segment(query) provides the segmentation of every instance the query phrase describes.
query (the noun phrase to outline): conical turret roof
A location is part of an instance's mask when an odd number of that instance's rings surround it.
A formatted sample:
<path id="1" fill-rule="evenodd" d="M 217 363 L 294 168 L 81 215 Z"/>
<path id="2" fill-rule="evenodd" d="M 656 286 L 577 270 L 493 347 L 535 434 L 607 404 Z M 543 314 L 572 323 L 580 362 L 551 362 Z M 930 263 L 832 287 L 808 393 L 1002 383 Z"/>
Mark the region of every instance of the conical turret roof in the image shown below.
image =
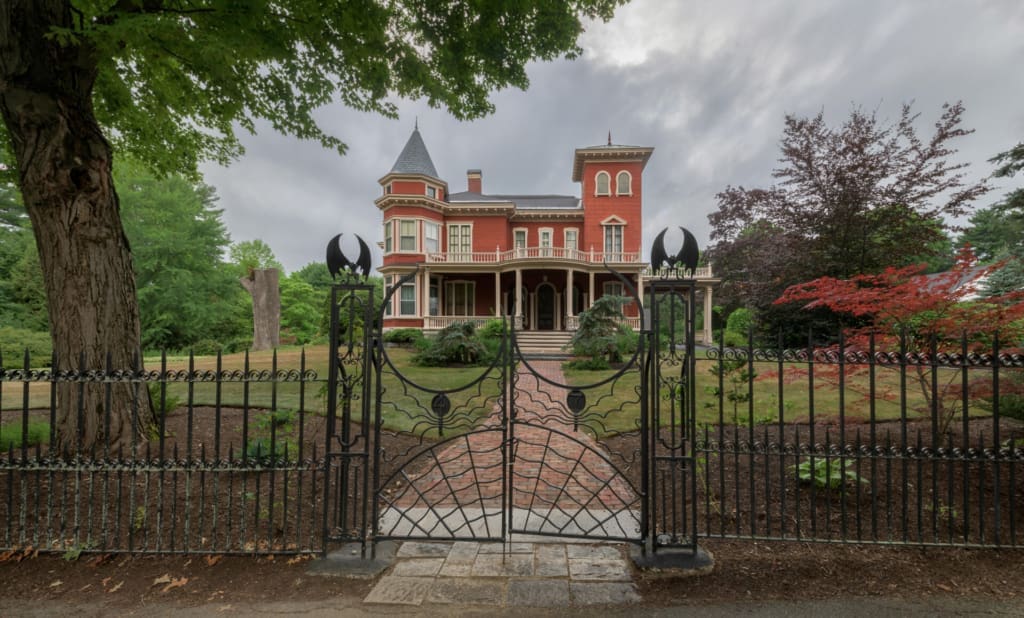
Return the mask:
<path id="1" fill-rule="evenodd" d="M 440 179 L 417 127 L 413 132 L 389 173 L 406 174 L 419 174 L 428 176 L 432 178 Z"/>

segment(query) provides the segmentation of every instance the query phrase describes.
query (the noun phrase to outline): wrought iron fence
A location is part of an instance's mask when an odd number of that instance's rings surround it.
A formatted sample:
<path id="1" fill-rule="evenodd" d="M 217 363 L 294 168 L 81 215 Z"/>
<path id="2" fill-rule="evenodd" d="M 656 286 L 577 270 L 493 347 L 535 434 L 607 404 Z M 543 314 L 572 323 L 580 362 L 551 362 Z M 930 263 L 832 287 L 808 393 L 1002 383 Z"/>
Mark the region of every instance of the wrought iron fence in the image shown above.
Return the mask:
<path id="1" fill-rule="evenodd" d="M 1024 355 L 995 345 L 984 353 L 883 351 L 855 349 L 758 350 L 721 347 L 696 352 L 694 398 L 696 491 L 678 494 L 695 497 L 698 536 L 838 542 L 1024 547 L 1024 421 Z M 149 360 L 148 368 L 54 370 L 55 362 L 36 363 L 26 355 L 13 366 L 0 357 L 0 547 L 64 551 L 163 553 L 316 553 L 328 546 L 324 523 L 338 511 L 337 505 L 325 506 L 325 496 L 340 498 L 343 484 L 326 458 L 325 377 L 309 366 L 326 367 L 326 358 L 309 363 L 304 352 L 279 366 L 278 355 L 238 357 L 237 368 L 222 357 Z M 70 408 L 86 389 L 109 389 L 118 384 L 130 384 L 138 408 L 146 397 L 160 413 L 157 431 L 118 448 L 93 448 L 69 457 L 58 452 L 58 397 L 71 397 Z M 688 504 L 661 510 L 675 519 L 691 512 Z M 627 454 L 637 447 L 624 434 L 617 448 Z M 673 529 L 686 521 L 658 524 Z M 660 396 L 678 397 L 679 388 Z"/>
<path id="2" fill-rule="evenodd" d="M 167 357 L 130 369 L 58 369 L 56 359 L 38 367 L 27 353 L 16 368 L 0 363 L 0 547 L 35 548 L 43 551 L 165 553 L 309 553 L 323 550 L 324 417 L 322 399 L 324 379 L 308 367 L 305 352 L 298 356 L 296 368 L 279 368 L 277 352 L 255 363 L 246 353 L 237 367 L 225 368 L 223 356 L 210 359 L 185 358 L 169 364 Z M 59 452 L 59 408 L 83 414 L 81 403 L 90 389 L 109 394 L 116 385 L 129 385 L 133 415 L 151 402 L 158 422 L 151 435 L 134 437 L 114 447 L 109 438 L 74 455 Z M 102 414 L 106 421 L 118 413 L 109 395 Z M 61 397 L 72 398 L 68 405 L 58 405 Z"/>
<path id="3" fill-rule="evenodd" d="M 926 352 L 908 351 L 906 342 L 894 352 L 847 347 L 765 350 L 716 347 L 698 359 L 697 459 L 699 531 L 702 536 L 891 544 L 1023 547 L 1024 539 L 1024 354 L 999 348 L 998 340 L 985 352 L 968 352 L 966 340 L 954 351 L 942 351 L 933 344 Z"/>

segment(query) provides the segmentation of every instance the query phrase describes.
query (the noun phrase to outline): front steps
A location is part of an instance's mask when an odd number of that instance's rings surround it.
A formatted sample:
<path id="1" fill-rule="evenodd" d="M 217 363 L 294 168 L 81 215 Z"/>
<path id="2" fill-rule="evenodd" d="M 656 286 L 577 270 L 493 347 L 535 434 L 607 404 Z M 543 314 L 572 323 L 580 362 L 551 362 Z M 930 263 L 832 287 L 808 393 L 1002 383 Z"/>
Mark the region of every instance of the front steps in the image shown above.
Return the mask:
<path id="1" fill-rule="evenodd" d="M 570 352 L 567 347 L 571 340 L 573 333 L 568 331 L 546 331 L 525 330 L 516 332 L 515 335 L 521 354 L 528 356 L 551 357 L 570 357 Z"/>

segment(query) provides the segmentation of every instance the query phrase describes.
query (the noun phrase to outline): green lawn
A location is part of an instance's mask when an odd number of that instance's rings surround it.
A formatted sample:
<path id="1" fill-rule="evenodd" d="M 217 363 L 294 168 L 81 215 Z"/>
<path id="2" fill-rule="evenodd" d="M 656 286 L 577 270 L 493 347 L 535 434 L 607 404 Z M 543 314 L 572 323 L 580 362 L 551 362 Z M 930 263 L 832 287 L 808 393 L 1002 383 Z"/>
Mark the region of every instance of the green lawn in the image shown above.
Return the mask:
<path id="1" fill-rule="evenodd" d="M 786 363 L 783 376 L 783 391 L 780 398 L 777 363 L 756 362 L 753 381 L 744 376 L 745 366 L 724 377 L 726 398 L 721 409 L 716 391 L 720 381 L 711 369 L 715 362 L 702 357 L 697 360 L 697 423 L 718 423 L 720 413 L 726 423 L 744 424 L 777 422 L 781 412 L 787 422 L 807 422 L 812 398 L 815 420 L 830 421 L 840 416 L 840 392 L 835 367 L 816 366 L 812 390 L 806 364 Z M 491 414 L 500 391 L 497 375 L 449 395 L 450 409 L 442 426 L 423 424 L 422 417 L 437 419 L 429 411 L 435 390 L 450 390 L 465 386 L 483 373 L 483 367 L 455 368 L 418 367 L 412 364 L 408 349 L 388 348 L 389 356 L 405 378 L 401 379 L 385 364 L 382 383 L 385 390 L 383 409 L 386 427 L 436 434 L 439 429 L 447 433 L 471 426 L 481 417 Z M 166 395 L 184 405 L 191 398 L 196 406 L 240 406 L 247 400 L 250 407 L 297 411 L 301 405 L 308 412 L 323 414 L 327 373 L 327 347 L 319 346 L 305 349 L 305 369 L 316 373 L 304 386 L 304 397 L 298 381 L 256 382 L 226 382 L 218 386 L 211 382 L 169 382 Z M 866 369 L 846 374 L 842 410 L 847 420 L 858 421 L 898 419 L 901 415 L 899 375 L 897 369 L 877 368 L 875 399 L 868 399 L 868 376 Z M 602 433 L 634 429 L 638 421 L 639 397 L 639 372 L 634 368 L 613 382 L 585 391 L 588 413 Z M 927 404 L 912 370 L 908 376 L 905 407 L 909 419 L 927 414 Z M 21 410 L 25 389 L 25 383 L 3 382 L 0 403 L 3 410 Z M 50 390 L 48 382 L 27 383 L 29 408 L 49 407 Z M 607 379 L 615 372 L 566 370 L 566 381 L 573 385 L 591 384 Z M 303 351 L 295 347 L 277 351 L 277 369 L 298 372 Z M 270 351 L 249 354 L 249 370 L 270 371 L 275 357 Z M 240 371 L 245 367 L 245 354 L 231 354 L 223 357 L 221 370 Z M 199 371 L 216 371 L 216 357 L 196 357 L 192 369 Z M 167 369 L 176 371 L 189 369 L 188 357 L 168 357 Z M 955 370 L 940 370 L 940 383 L 960 380 Z M 161 362 L 158 357 L 145 359 L 148 370 L 160 370 Z M 985 415 L 987 411 L 972 403 L 971 415 Z M 981 377 L 991 375 L 991 368 L 971 369 Z M 753 406 L 744 397 L 752 383 Z M 668 393 L 662 393 L 663 406 L 668 399 Z M 730 401 L 730 392 L 740 396 Z"/>

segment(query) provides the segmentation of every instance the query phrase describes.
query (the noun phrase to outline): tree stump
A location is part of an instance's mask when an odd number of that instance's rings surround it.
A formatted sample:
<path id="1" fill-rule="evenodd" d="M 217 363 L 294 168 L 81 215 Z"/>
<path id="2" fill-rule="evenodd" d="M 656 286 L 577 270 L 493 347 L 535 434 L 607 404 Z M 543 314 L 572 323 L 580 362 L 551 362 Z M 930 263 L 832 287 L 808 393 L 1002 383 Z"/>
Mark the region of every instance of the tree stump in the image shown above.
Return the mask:
<path id="1" fill-rule="evenodd" d="M 279 273 L 277 268 L 269 269 L 250 269 L 249 275 L 240 279 L 241 285 L 251 294 L 253 305 L 253 322 L 254 326 L 252 350 L 257 351 L 276 348 L 280 342 L 280 304 Z"/>

